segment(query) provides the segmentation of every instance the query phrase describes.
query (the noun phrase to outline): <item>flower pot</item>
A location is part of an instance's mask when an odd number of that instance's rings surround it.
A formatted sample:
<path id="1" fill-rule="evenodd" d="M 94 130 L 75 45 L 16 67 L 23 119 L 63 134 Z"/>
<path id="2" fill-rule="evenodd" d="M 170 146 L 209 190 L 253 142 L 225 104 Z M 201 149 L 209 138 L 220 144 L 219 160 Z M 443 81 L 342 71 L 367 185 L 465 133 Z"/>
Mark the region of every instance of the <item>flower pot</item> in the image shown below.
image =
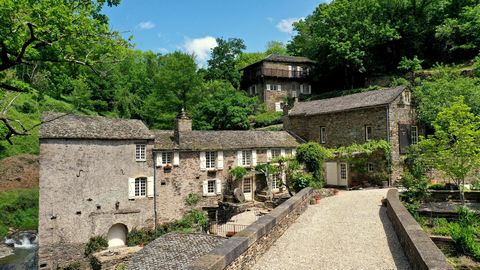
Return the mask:
<path id="1" fill-rule="evenodd" d="M 319 204 L 320 202 L 321 197 L 320 196 L 316 196 L 315 199 L 315 204 Z"/>

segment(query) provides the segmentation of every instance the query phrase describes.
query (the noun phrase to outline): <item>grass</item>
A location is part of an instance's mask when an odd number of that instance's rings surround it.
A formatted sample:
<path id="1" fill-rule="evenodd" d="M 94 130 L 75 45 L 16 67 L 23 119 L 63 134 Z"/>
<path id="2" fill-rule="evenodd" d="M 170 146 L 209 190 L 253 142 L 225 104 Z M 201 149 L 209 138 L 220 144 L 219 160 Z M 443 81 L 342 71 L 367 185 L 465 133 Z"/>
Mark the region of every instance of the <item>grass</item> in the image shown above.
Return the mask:
<path id="1" fill-rule="evenodd" d="M 10 229 L 19 230 L 36 230 L 38 226 L 38 188 L 33 188 L 31 189 L 21 189 L 3 192 L 0 192 L 0 238 L 6 236 Z"/>
<path id="2" fill-rule="evenodd" d="M 8 111 L 7 116 L 11 119 L 18 120 L 25 128 L 29 130 L 29 135 L 23 136 L 13 136 L 12 139 L 13 145 L 11 145 L 5 140 L 0 140 L 0 159 L 20 154 L 39 154 L 39 143 L 38 139 L 39 135 L 39 126 L 37 126 L 40 122 L 41 112 L 46 111 L 77 113 L 78 112 L 73 105 L 65 101 L 55 99 L 46 95 L 40 99 L 34 91 L 30 93 L 23 93 L 18 96 Z M 7 104 L 6 104 L 19 93 L 7 92 L 2 97 L 3 102 L 0 102 L 0 109 L 3 110 Z M 0 137 L 3 137 L 6 131 L 7 131 L 3 124 L 0 124 Z M 21 126 L 17 123 L 12 122 L 17 130 L 21 130 Z M 83 114 L 96 114 L 94 111 L 82 111 Z"/>

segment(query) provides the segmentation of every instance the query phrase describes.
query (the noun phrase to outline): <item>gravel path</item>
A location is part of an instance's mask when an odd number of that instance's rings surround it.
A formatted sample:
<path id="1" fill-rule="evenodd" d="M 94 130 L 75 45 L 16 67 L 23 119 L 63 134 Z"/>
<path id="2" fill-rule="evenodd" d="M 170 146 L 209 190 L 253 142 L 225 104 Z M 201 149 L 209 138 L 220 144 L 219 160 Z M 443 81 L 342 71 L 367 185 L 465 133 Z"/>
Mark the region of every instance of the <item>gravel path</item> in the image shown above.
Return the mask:
<path id="1" fill-rule="evenodd" d="M 274 244 L 255 265 L 254 269 L 258 270 L 275 269 L 292 269 L 296 270 L 307 269 L 410 269 L 408 262 L 403 252 L 386 213 L 386 208 L 381 206 L 381 197 L 386 197 L 387 189 L 375 189 L 373 190 L 349 191 L 341 191 L 337 196 L 325 198 L 317 205 L 311 205 L 297 220 Z"/>

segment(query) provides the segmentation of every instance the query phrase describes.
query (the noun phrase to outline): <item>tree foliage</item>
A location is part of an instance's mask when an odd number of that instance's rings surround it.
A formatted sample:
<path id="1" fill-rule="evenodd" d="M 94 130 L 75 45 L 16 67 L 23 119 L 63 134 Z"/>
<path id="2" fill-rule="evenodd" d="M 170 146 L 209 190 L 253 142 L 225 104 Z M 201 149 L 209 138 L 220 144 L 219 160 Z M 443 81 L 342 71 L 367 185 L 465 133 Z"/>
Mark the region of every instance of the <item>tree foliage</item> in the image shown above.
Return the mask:
<path id="1" fill-rule="evenodd" d="M 378 73 L 394 73 L 402 59 L 412 59 L 416 56 L 424 61 L 425 66 L 429 67 L 440 61 L 452 62 L 470 59 L 477 54 L 480 47 L 479 13 L 480 6 L 478 1 L 470 0 L 463 1 L 451 0 L 423 0 L 419 1 L 401 0 L 390 1 L 382 0 L 336 0 L 327 4 L 323 3 L 318 6 L 313 13 L 294 25 L 297 34 L 287 46 L 289 52 L 295 55 L 306 56 L 318 62 L 320 71 L 327 84 L 333 78 L 343 79 L 343 83 L 329 86 L 348 88 L 355 86 L 362 86 L 364 77 Z"/>
<path id="2" fill-rule="evenodd" d="M 323 163 L 328 159 L 333 157 L 333 153 L 328 149 L 315 142 L 309 142 L 301 145 L 297 149 L 296 154 L 296 158 L 300 163 L 304 164 L 306 169 L 313 175 L 313 179 L 318 182 L 323 182 Z"/>
<path id="3" fill-rule="evenodd" d="M 246 47 L 242 39 L 235 38 L 231 38 L 227 40 L 221 38 L 217 38 L 217 44 L 219 45 L 212 49 L 211 59 L 208 60 L 208 67 L 206 75 L 206 79 L 211 80 L 225 80 L 231 83 L 236 90 L 240 85 L 240 80 L 241 76 L 240 72 L 236 69 L 236 63 L 242 52 Z"/>
<path id="4" fill-rule="evenodd" d="M 462 202 L 464 202 L 463 190 L 466 178 L 475 174 L 478 177 L 480 165 L 480 118 L 471 112 L 471 108 L 466 105 L 463 97 L 459 97 L 454 100 L 451 106 L 443 109 L 439 112 L 433 124 L 435 131 L 434 135 L 420 141 L 420 148 L 423 150 L 425 159 L 433 167 L 441 171 L 459 186 Z"/>

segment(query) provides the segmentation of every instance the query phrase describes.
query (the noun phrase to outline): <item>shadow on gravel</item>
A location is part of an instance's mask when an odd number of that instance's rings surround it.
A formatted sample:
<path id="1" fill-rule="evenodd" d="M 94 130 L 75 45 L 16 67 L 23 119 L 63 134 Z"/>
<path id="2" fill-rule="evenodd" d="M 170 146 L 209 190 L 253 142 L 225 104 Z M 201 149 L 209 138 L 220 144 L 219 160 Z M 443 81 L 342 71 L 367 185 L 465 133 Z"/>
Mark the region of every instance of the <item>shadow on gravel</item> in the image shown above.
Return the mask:
<path id="1" fill-rule="evenodd" d="M 400 243 L 397 237 L 390 220 L 387 215 L 386 211 L 386 207 L 382 206 L 379 210 L 379 215 L 386 235 L 388 243 L 389 248 L 395 263 L 397 269 L 403 269 L 407 270 L 412 269 L 404 253 Z"/>

